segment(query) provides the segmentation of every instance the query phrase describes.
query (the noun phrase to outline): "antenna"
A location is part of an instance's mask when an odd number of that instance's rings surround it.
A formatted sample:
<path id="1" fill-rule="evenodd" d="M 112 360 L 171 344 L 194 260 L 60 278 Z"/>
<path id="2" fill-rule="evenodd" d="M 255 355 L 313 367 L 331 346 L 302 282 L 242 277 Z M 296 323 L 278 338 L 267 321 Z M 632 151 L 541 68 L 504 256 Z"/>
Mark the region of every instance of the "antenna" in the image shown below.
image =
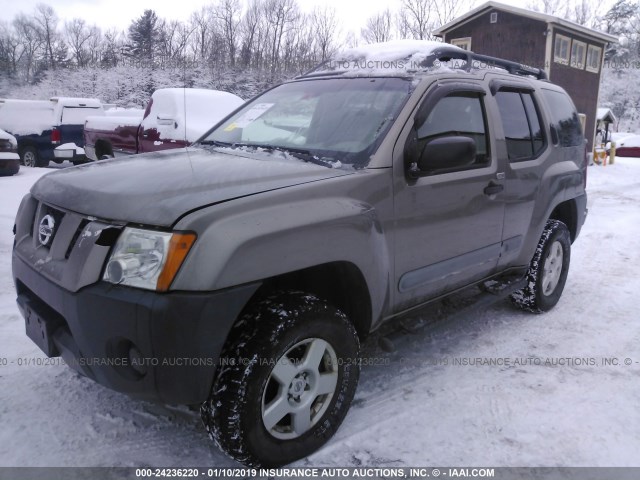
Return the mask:
<path id="1" fill-rule="evenodd" d="M 186 57 L 182 59 L 183 67 L 183 97 L 184 127 L 184 141 L 186 145 L 188 141 L 187 136 L 187 120 L 188 116 L 187 113 L 186 90 L 187 87 L 186 82 Z M 189 164 L 193 174 L 194 174 L 193 165 L 190 158 L 190 154 L 189 149 L 185 147 L 188 159 L 189 159 Z"/>

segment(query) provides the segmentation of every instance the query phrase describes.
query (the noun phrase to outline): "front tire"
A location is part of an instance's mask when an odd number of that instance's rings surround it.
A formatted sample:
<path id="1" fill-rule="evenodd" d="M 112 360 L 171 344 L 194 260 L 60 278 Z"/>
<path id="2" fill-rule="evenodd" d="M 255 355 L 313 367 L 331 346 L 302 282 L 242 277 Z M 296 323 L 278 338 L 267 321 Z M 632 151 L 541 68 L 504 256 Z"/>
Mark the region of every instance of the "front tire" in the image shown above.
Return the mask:
<path id="1" fill-rule="evenodd" d="M 359 375 L 359 340 L 354 327 L 344 314 L 313 295 L 296 292 L 275 294 L 261 302 L 241 317 L 232 331 L 222 354 L 219 370 L 209 399 L 201 407 L 202 419 L 209 434 L 216 444 L 231 457 L 248 466 L 278 467 L 310 455 L 331 438 L 342 422 L 354 396 Z"/>
<path id="2" fill-rule="evenodd" d="M 556 220 L 548 220 L 531 262 L 527 275 L 527 287 L 511 295 L 512 302 L 520 308 L 535 313 L 541 313 L 549 310 L 557 304 L 562 294 L 566 282 L 570 261 L 571 243 L 569 230 L 563 222 Z"/>

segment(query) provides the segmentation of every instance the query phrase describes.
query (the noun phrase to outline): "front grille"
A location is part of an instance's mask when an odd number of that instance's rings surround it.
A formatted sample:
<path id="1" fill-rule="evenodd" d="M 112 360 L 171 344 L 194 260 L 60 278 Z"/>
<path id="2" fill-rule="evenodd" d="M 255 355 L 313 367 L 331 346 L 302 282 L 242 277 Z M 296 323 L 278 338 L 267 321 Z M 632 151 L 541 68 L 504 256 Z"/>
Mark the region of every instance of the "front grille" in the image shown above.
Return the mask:
<path id="1" fill-rule="evenodd" d="M 79 226 L 76 230 L 72 239 L 68 246 L 68 247 L 65 253 L 65 259 L 68 259 L 80 235 L 85 228 L 88 224 L 90 220 L 84 219 L 82 219 Z"/>
<path id="2" fill-rule="evenodd" d="M 41 207 L 37 216 L 37 219 L 33 230 L 37 241 L 40 246 L 50 249 L 55 239 L 55 237 L 63 220 L 64 216 L 63 212 L 45 204 L 41 204 Z"/>
<path id="3" fill-rule="evenodd" d="M 115 230 L 118 234 L 122 227 L 80 214 L 51 206 L 32 197 L 26 197 L 16 221 L 16 231 L 14 254 L 20 258 L 40 274 L 56 284 L 70 291 L 77 291 L 83 287 L 100 281 L 103 267 L 111 247 L 100 240 L 104 231 Z"/>

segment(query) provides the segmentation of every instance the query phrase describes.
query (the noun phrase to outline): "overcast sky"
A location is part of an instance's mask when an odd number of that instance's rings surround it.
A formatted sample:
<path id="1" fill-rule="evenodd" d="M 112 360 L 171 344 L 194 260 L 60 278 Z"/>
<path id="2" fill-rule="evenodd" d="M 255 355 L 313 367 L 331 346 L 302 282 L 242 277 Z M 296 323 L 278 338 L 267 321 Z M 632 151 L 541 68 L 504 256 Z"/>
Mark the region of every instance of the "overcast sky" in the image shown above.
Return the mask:
<path id="1" fill-rule="evenodd" d="M 10 21 L 20 12 L 31 14 L 39 2 L 52 6 L 63 24 L 67 20 L 77 17 L 86 20 L 90 25 L 95 24 L 105 30 L 115 27 L 121 30 L 126 30 L 133 20 L 139 18 L 146 9 L 153 9 L 161 18 L 185 21 L 194 13 L 213 0 L 0 0 L 0 21 Z M 298 4 L 304 12 L 309 12 L 316 6 L 326 6 L 334 8 L 341 23 L 341 34 L 343 38 L 350 31 L 358 34 L 368 18 L 388 7 L 393 11 L 398 9 L 401 0 L 298 0 Z M 459 0 L 468 7 L 458 13 L 462 14 L 487 0 Z M 503 3 L 524 8 L 533 0 L 497 0 Z M 606 11 L 615 0 L 601 0 L 599 6 Z M 244 5 L 249 0 L 240 0 Z"/>
<path id="2" fill-rule="evenodd" d="M 32 13 L 37 3 L 45 3 L 53 7 L 62 22 L 77 17 L 84 19 L 90 24 L 96 24 L 104 30 L 113 27 L 124 30 L 147 9 L 153 9 L 160 17 L 168 19 L 187 20 L 192 12 L 211 2 L 207 0 L 22 0 L 0 0 L 1 19 L 11 21 L 19 12 Z M 300 7 L 305 11 L 311 11 L 315 5 L 334 7 L 342 24 L 343 35 L 352 30 L 357 34 L 365 24 L 367 18 L 383 10 L 388 7 L 393 10 L 398 7 L 400 0 L 298 0 Z M 522 6 L 526 5 L 526 0 L 506 0 L 505 2 L 513 5 Z M 484 0 L 466 0 L 474 6 L 481 4 Z"/>

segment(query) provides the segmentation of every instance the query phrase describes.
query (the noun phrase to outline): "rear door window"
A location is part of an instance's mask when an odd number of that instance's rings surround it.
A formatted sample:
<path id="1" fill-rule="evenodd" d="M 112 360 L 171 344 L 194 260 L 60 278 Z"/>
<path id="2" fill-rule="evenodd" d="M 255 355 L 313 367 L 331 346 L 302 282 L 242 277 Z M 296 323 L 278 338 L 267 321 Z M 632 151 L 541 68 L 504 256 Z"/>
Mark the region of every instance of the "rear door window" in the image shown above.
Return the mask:
<path id="1" fill-rule="evenodd" d="M 498 91 L 495 96 L 502 122 L 509 160 L 513 161 L 524 160 L 534 158 L 543 150 L 545 145 L 540 122 L 534 100 L 530 92 L 510 91 Z"/>

